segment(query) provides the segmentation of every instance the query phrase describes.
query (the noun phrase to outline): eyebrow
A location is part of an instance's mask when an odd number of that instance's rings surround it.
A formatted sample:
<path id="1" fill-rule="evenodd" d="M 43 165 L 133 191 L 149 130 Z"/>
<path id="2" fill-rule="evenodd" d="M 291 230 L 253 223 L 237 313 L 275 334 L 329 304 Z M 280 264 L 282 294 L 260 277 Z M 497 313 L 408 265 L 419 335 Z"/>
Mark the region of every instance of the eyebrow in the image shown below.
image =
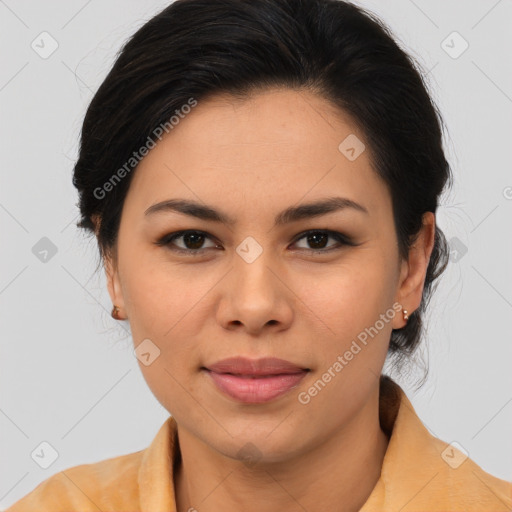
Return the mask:
<path id="1" fill-rule="evenodd" d="M 287 208 L 278 214 L 275 219 L 275 226 L 283 225 L 304 219 L 317 217 L 330 213 L 346 209 L 352 209 L 369 215 L 368 210 L 360 204 L 350 199 L 341 197 L 333 197 L 321 200 Z M 180 199 L 170 199 L 155 204 L 146 209 L 144 214 L 147 216 L 158 213 L 172 211 L 198 218 L 207 221 L 222 223 L 230 226 L 236 223 L 235 219 L 213 207 L 190 200 Z"/>

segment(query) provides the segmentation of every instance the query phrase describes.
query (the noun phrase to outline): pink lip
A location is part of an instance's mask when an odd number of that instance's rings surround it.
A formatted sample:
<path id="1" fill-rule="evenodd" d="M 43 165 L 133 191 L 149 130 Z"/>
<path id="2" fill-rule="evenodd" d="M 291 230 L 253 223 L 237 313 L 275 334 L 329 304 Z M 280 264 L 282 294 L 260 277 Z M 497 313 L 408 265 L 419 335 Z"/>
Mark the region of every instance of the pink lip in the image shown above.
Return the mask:
<path id="1" fill-rule="evenodd" d="M 284 360 L 275 358 L 263 358 L 255 360 L 240 357 L 236 357 L 223 360 L 204 368 L 218 389 L 232 398 L 245 403 L 261 403 L 266 402 L 284 394 L 299 384 L 309 370 Z"/>
<path id="2" fill-rule="evenodd" d="M 296 365 L 288 361 L 272 357 L 266 357 L 258 359 L 251 359 L 243 357 L 232 357 L 217 362 L 206 367 L 210 371 L 218 373 L 230 373 L 235 375 L 258 376 L 286 374 L 297 373 L 308 369 Z"/>
<path id="3" fill-rule="evenodd" d="M 261 403 L 269 401 L 282 395 L 298 385 L 307 372 L 306 370 L 301 371 L 300 373 L 258 377 L 246 377 L 229 374 L 220 374 L 207 370 L 207 374 L 210 375 L 213 381 L 220 390 L 232 398 L 245 403 Z"/>

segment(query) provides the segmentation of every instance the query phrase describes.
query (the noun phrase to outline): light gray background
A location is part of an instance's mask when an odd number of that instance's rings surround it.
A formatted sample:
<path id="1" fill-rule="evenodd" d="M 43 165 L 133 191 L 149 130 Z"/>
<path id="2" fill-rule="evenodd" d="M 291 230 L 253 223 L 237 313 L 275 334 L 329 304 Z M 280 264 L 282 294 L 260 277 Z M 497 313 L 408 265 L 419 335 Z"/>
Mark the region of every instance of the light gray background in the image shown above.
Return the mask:
<path id="1" fill-rule="evenodd" d="M 1 336 L 0 381 L 0 508 L 6 508 L 54 473 L 78 464 L 93 462 L 146 448 L 168 415 L 149 391 L 133 354 L 127 324 L 116 323 L 109 315 L 111 307 L 103 273 L 93 274 L 97 252 L 94 239 L 88 240 L 73 226 L 77 219 L 76 196 L 71 180 L 80 127 L 86 107 L 111 66 L 117 49 L 138 27 L 169 3 L 165 1 L 108 0 L 36 1 L 0 0 L 0 28 L 2 64 L 0 69 L 1 157 L 0 221 L 1 228 L 0 321 Z M 511 152 L 512 76 L 510 65 L 512 5 L 511 1 L 377 0 L 359 2 L 382 17 L 390 25 L 402 45 L 427 69 L 430 88 L 448 124 L 447 152 L 455 175 L 455 190 L 444 199 L 438 214 L 439 224 L 453 244 L 453 258 L 432 304 L 425 356 L 429 360 L 430 378 L 420 391 L 414 392 L 415 373 L 400 381 L 428 429 L 447 442 L 458 441 L 482 468 L 500 478 L 512 480 L 512 336 L 512 193 Z M 30 456 L 43 440 L 54 446 L 60 455 L 48 469 L 41 469 Z M 60 46 L 48 59 L 42 59 L 30 46 L 42 31 L 48 31 Z M 469 48 L 456 59 L 447 54 L 441 43 L 455 30 L 469 43 Z M 42 237 L 50 238 L 58 252 L 44 264 L 31 251 Z M 461 41 L 451 38 L 444 44 L 460 50 Z"/>

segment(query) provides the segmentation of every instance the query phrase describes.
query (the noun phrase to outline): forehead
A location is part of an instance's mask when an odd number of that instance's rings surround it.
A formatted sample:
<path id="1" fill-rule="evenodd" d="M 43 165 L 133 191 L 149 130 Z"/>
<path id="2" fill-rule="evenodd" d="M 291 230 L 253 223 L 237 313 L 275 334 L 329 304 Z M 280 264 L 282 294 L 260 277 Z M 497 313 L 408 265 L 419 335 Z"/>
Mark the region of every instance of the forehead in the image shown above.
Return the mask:
<path id="1" fill-rule="evenodd" d="M 387 188 L 373 169 L 364 134 L 350 118 L 327 101 L 311 92 L 282 89 L 260 91 L 242 99 L 223 94 L 201 101 L 166 134 L 140 163 L 134 175 L 128 196 L 143 209 L 157 201 L 183 195 L 215 202 L 224 203 L 243 196 L 246 208 L 256 201 L 260 207 L 270 206 L 284 195 L 288 200 L 299 202 L 304 196 L 308 199 L 332 194 L 334 190 L 352 199 L 368 196 L 382 209 L 388 206 Z"/>
<path id="2" fill-rule="evenodd" d="M 185 116 L 166 138 L 170 146 L 179 146 L 183 157 L 194 157 L 198 155 L 210 154 L 208 161 L 219 161 L 225 164 L 235 163 L 242 170 L 252 163 L 245 158 L 249 155 L 257 156 L 259 161 L 267 159 L 284 161 L 288 159 L 295 161 L 302 156 L 311 157 L 314 153 L 322 152 L 326 158 L 336 159 L 339 155 L 338 145 L 347 135 L 354 134 L 361 140 L 365 137 L 348 117 L 324 99 L 317 96 L 310 92 L 285 89 L 271 89 L 253 93 L 247 98 L 236 98 L 227 94 L 219 95 L 200 102 L 189 115 Z"/>

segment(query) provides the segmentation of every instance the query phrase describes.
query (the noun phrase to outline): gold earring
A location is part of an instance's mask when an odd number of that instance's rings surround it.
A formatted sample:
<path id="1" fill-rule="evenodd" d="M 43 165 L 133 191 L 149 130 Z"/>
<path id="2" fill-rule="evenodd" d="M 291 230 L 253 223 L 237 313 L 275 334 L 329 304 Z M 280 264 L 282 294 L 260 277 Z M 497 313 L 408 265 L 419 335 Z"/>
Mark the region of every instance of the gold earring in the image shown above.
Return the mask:
<path id="1" fill-rule="evenodd" d="M 119 317 L 119 312 L 120 310 L 118 306 L 114 305 L 112 310 L 111 315 L 113 318 L 117 320 L 121 320 L 120 315 Z"/>
<path id="2" fill-rule="evenodd" d="M 409 320 L 408 311 L 404 309 L 403 312 L 403 317 L 406 322 L 407 322 L 408 318 Z"/>

